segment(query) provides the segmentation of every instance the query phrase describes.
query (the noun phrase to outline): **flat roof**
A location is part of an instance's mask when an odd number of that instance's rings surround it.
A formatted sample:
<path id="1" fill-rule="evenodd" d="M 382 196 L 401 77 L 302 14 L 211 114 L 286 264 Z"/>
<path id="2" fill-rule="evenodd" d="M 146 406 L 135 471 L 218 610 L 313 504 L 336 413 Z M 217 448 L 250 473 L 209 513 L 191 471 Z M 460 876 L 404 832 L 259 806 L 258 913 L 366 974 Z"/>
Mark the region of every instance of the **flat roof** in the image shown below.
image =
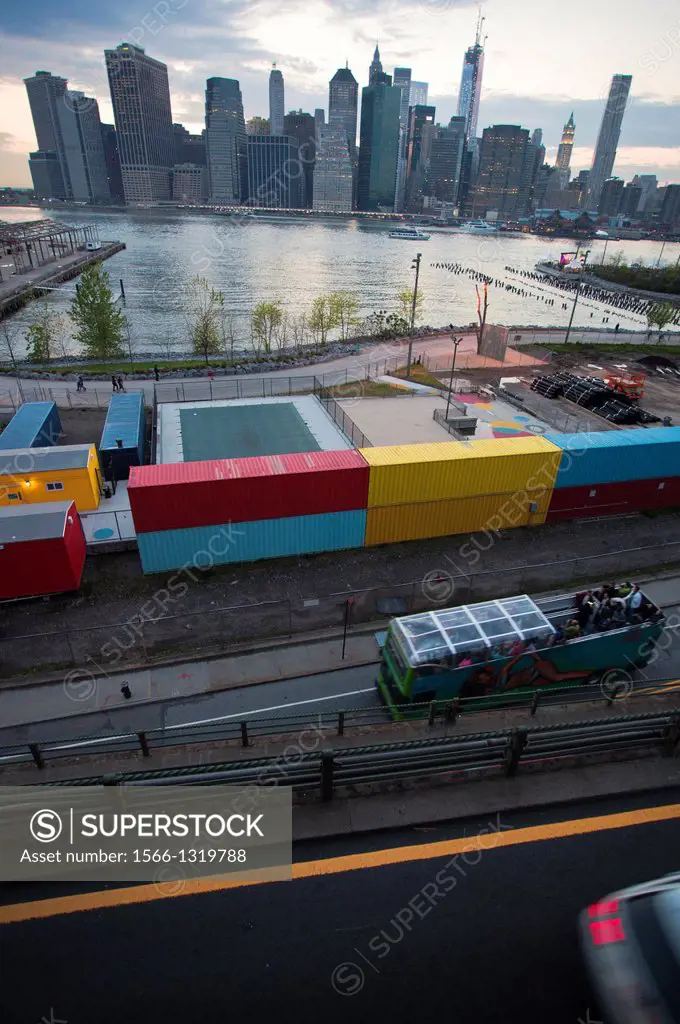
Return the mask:
<path id="1" fill-rule="evenodd" d="M 10 449 L 0 452 L 0 476 L 13 476 L 17 475 L 83 468 L 87 467 L 93 444 L 37 448 L 28 448 Z"/>
<path id="2" fill-rule="evenodd" d="M 62 502 L 50 502 L 6 508 L 0 508 L 0 544 L 7 544 L 58 538 L 64 535 L 67 515 L 73 504 L 72 500 Z"/>
<path id="3" fill-rule="evenodd" d="M 121 440 L 123 449 L 138 448 L 140 441 L 140 432 L 144 406 L 144 397 L 142 392 L 132 392 L 125 394 L 116 394 L 111 396 L 106 419 L 100 441 L 100 450 L 112 450 L 117 449 L 117 440 Z"/>

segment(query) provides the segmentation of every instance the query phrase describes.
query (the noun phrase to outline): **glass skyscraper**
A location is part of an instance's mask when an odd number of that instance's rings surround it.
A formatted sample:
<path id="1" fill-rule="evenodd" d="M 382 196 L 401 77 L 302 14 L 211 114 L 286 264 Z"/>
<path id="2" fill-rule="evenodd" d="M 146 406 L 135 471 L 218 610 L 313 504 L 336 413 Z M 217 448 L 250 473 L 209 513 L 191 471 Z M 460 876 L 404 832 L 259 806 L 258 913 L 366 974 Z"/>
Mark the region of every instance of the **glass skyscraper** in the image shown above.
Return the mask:
<path id="1" fill-rule="evenodd" d="M 206 156 L 208 172 L 208 189 L 211 202 L 226 205 L 237 204 L 243 199 L 247 186 L 247 159 L 245 123 L 241 91 L 238 80 L 223 78 L 209 78 L 207 82 L 205 99 L 206 141 Z"/>
<path id="2" fill-rule="evenodd" d="M 399 145 L 401 98 L 401 88 L 381 83 L 365 87 L 362 91 L 362 101 L 357 196 L 359 209 L 367 211 L 382 209 L 392 211 L 394 207 Z"/>
<path id="3" fill-rule="evenodd" d="M 613 77 L 599 132 L 587 186 L 585 204 L 588 209 L 597 209 L 604 182 L 611 177 L 616 155 L 623 120 L 633 76 L 617 74 Z"/>

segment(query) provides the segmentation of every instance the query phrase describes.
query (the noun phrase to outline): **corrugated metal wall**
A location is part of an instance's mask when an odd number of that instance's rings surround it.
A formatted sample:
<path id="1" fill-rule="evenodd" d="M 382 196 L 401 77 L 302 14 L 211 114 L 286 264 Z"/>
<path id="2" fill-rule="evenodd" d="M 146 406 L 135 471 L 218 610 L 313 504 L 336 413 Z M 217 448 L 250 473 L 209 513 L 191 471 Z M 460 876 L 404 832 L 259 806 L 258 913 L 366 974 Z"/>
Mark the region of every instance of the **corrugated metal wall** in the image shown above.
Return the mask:
<path id="1" fill-rule="evenodd" d="M 57 444 L 61 435 L 61 422 L 56 402 L 36 402 L 23 404 L 0 435 L 0 450 L 42 447 L 50 447 Z"/>
<path id="2" fill-rule="evenodd" d="M 111 397 L 99 447 L 102 466 L 108 478 L 112 467 L 115 479 L 128 479 L 131 466 L 142 466 L 144 462 L 144 454 L 146 434 L 146 422 L 144 408 L 144 397 L 142 391 L 126 394 L 116 394 Z M 118 439 L 123 443 L 121 448 L 117 444 Z"/>
<path id="3" fill-rule="evenodd" d="M 660 479 L 619 482 L 570 488 L 564 487 L 553 490 L 547 518 L 547 523 L 578 518 L 631 514 L 647 510 L 680 507 L 680 478 Z"/>
<path id="4" fill-rule="evenodd" d="M 661 427 L 572 434 L 549 434 L 545 436 L 561 449 L 563 453 L 555 484 L 556 488 L 571 487 L 680 476 L 680 427 Z"/>

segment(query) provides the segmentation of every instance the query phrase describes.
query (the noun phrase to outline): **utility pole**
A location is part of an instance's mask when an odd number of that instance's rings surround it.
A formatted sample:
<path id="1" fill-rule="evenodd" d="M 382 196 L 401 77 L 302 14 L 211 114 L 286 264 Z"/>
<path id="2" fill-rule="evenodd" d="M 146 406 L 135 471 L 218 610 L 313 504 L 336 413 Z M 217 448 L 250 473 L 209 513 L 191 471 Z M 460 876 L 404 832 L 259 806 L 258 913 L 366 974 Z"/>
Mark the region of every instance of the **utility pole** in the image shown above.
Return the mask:
<path id="1" fill-rule="evenodd" d="M 452 342 L 454 346 L 454 350 L 450 381 L 445 417 L 445 422 L 448 423 L 448 419 L 453 387 L 454 375 L 458 347 L 463 340 L 463 337 L 457 338 L 452 335 Z"/>
<path id="2" fill-rule="evenodd" d="M 656 263 L 656 268 L 658 268 L 665 248 L 666 242 L 666 240 L 664 239 L 659 256 Z"/>
<path id="3" fill-rule="evenodd" d="M 577 287 L 574 301 L 567 331 L 565 338 L 564 344 L 568 343 L 571 331 L 575 313 L 579 297 L 587 260 L 590 250 L 586 250 L 584 257 L 583 269 L 579 272 L 580 276 Z M 580 245 L 576 257 L 577 259 L 580 249 Z"/>
<path id="4" fill-rule="evenodd" d="M 412 359 L 413 333 L 414 333 L 418 291 L 420 265 L 422 256 L 422 253 L 417 253 L 412 265 L 416 272 L 411 315 L 411 319 L 407 363 L 407 380 L 410 376 L 411 365 Z"/>

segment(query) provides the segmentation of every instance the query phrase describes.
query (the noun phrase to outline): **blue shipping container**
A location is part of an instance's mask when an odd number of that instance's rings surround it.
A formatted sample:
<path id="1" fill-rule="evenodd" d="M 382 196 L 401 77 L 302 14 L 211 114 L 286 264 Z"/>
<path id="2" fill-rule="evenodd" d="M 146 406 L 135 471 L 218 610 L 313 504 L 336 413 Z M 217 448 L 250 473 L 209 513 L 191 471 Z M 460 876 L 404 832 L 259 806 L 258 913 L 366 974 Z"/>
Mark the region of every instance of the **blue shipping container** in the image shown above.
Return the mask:
<path id="1" fill-rule="evenodd" d="M 144 407 L 144 397 L 142 391 L 128 394 L 116 394 L 112 395 L 99 447 L 101 464 L 105 478 L 111 479 L 111 469 L 116 480 L 128 479 L 130 467 L 144 464 L 144 450 L 146 434 L 146 423 Z"/>
<path id="2" fill-rule="evenodd" d="M 137 538 L 143 571 L 147 573 L 159 573 L 187 566 L 201 567 L 266 559 L 363 547 L 366 527 L 366 509 L 350 511 L 240 523 L 138 534 Z"/>
<path id="3" fill-rule="evenodd" d="M 680 427 L 655 427 L 571 434 L 545 434 L 546 439 L 557 445 L 563 452 L 555 484 L 556 488 L 573 487 L 641 480 L 680 477 Z"/>
<path id="4" fill-rule="evenodd" d="M 55 446 L 61 437 L 61 423 L 56 403 L 47 401 L 23 404 L 0 435 L 0 450 L 18 449 Z"/>

